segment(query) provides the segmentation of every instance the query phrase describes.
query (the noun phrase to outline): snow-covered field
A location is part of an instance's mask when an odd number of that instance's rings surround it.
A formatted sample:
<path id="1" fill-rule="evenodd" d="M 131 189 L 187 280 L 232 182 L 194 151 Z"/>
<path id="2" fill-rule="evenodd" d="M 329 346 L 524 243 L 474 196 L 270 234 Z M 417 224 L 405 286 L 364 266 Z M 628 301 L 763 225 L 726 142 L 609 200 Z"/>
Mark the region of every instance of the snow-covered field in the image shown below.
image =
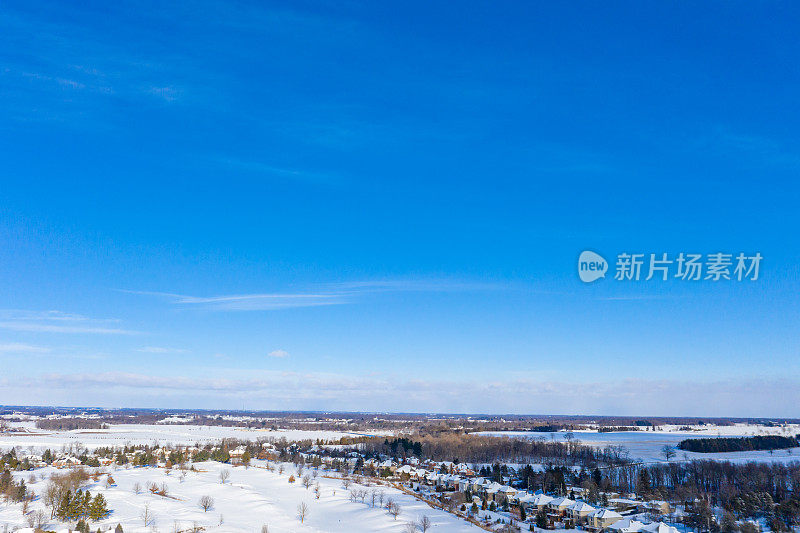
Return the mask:
<path id="1" fill-rule="evenodd" d="M 279 439 L 284 438 L 291 441 L 307 439 L 320 439 L 327 440 L 356 435 L 356 433 L 334 431 L 249 429 L 244 427 L 235 427 L 159 424 L 131 424 L 113 425 L 108 429 L 88 429 L 68 431 L 50 431 L 36 429 L 34 423 L 17 423 L 11 427 L 25 429 L 25 432 L 0 433 L 0 449 L 16 446 L 41 450 L 48 448 L 59 449 L 64 445 L 79 443 L 91 450 L 100 447 L 120 447 L 126 445 L 143 445 L 157 442 L 162 445 L 186 445 L 215 443 L 224 438 L 231 438 L 254 441 L 261 438 Z"/>
<path id="2" fill-rule="evenodd" d="M 404 532 L 408 522 L 417 521 L 424 515 L 430 519 L 437 533 L 455 533 L 477 531 L 481 529 L 444 511 L 432 508 L 409 495 L 388 486 L 363 486 L 354 484 L 349 488 L 380 489 L 386 498 L 392 498 L 400 507 L 400 514 L 396 519 L 383 508 L 371 506 L 369 496 L 364 503 L 350 501 L 348 490 L 344 489 L 340 479 L 328 478 L 321 470 L 314 481 L 320 484 L 320 498 L 316 500 L 313 486 L 308 489 L 303 487 L 293 465 L 286 464 L 284 473 L 263 469 L 264 462 L 255 461 L 249 469 L 213 462 L 195 463 L 196 472 L 188 471 L 183 481 L 179 472 L 152 467 L 109 469 L 117 485 L 106 489 L 105 476 L 85 487 L 93 493 L 102 492 L 113 512 L 107 519 L 90 524 L 94 532 L 100 525 L 107 529 L 121 522 L 126 533 L 158 530 L 163 532 L 183 529 L 198 525 L 209 531 L 258 533 L 265 524 L 271 533 L 298 532 Z M 0 531 L 7 523 L 10 529 L 25 526 L 20 503 L 0 506 Z M 144 488 L 151 482 L 168 485 L 168 497 L 151 494 Z M 205 494 L 214 499 L 214 508 L 205 513 L 198 503 Z M 155 518 L 153 525 L 146 528 L 141 517 L 146 505 Z M 301 525 L 297 509 L 302 502 L 308 506 L 308 517 Z M 43 491 L 46 481 L 40 479 L 28 486 L 39 494 Z M 50 521 L 48 528 L 56 530 L 65 529 L 68 525 Z M 224 484 L 220 483 L 220 471 L 230 471 L 230 477 Z M 33 472 L 39 477 L 52 472 L 53 468 L 43 468 Z M 39 497 L 31 506 L 31 510 L 45 508 Z M 14 474 L 27 481 L 30 472 Z M 137 482 L 143 491 L 137 495 L 133 489 Z M 295 483 L 288 483 L 290 473 L 298 479 Z"/>
<path id="3" fill-rule="evenodd" d="M 681 441 L 688 438 L 700 438 L 766 435 L 781 435 L 792 436 L 800 434 L 800 425 L 790 425 L 779 427 L 767 427 L 758 425 L 737 424 L 729 426 L 693 426 L 691 431 L 682 430 L 677 426 L 661 426 L 658 431 L 599 432 L 593 431 L 573 431 L 572 438 L 584 444 L 602 448 L 609 445 L 622 446 L 628 449 L 631 458 L 647 461 L 664 461 L 661 451 L 664 445 L 675 446 Z M 766 462 L 785 462 L 800 461 L 800 447 L 787 450 L 775 450 L 773 455 L 766 451 L 720 453 L 697 453 L 678 451 L 675 460 L 688 459 L 706 459 L 736 462 L 761 461 Z M 565 441 L 567 432 L 544 433 L 540 432 L 513 432 L 487 432 L 482 434 L 491 435 Z"/>

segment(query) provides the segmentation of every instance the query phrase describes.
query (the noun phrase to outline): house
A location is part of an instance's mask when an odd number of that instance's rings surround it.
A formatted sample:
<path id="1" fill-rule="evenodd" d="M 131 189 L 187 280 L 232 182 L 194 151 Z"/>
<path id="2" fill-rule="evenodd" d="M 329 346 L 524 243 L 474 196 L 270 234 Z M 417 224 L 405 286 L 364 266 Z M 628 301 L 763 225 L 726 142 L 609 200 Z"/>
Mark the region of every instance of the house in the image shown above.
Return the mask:
<path id="1" fill-rule="evenodd" d="M 81 464 L 80 460 L 74 457 L 70 456 L 66 456 L 58 459 L 52 463 L 54 467 L 59 468 L 69 468 L 77 466 Z"/>
<path id="2" fill-rule="evenodd" d="M 548 503 L 550 503 L 554 498 L 542 493 L 534 495 L 532 499 L 520 504 L 524 505 L 525 509 L 528 514 L 533 514 L 545 511 Z"/>
<path id="3" fill-rule="evenodd" d="M 573 497 L 583 498 L 587 496 L 589 491 L 583 487 L 573 486 L 566 486 L 567 493 Z"/>
<path id="4" fill-rule="evenodd" d="M 461 463 L 462 464 L 457 465 L 457 471 L 461 474 L 467 476 L 474 476 L 475 472 L 465 464 Z"/>
<path id="5" fill-rule="evenodd" d="M 393 474 L 395 473 L 397 469 L 397 464 L 390 460 L 385 460 L 377 465 L 377 467 L 381 470 L 387 469 Z"/>
<path id="6" fill-rule="evenodd" d="M 503 499 L 507 500 L 511 500 L 519 491 L 511 486 L 503 485 L 498 489 L 497 493 L 497 497 L 502 501 Z"/>
<path id="7" fill-rule="evenodd" d="M 443 480 L 445 489 L 448 490 L 454 491 L 459 489 L 459 484 L 462 480 L 461 476 L 454 474 L 448 474 L 450 475 L 445 475 Z"/>
<path id="8" fill-rule="evenodd" d="M 616 511 L 620 513 L 624 513 L 629 512 L 636 511 L 641 502 L 632 499 L 619 497 L 620 498 L 615 498 L 609 499 L 609 506 Z"/>
<path id="9" fill-rule="evenodd" d="M 488 485 L 484 487 L 482 495 L 489 501 L 496 501 L 499 490 L 504 486 L 497 482 L 493 482 Z"/>
<path id="10" fill-rule="evenodd" d="M 621 515 L 615 511 L 601 508 L 594 511 L 587 516 L 586 525 L 586 529 L 597 532 L 605 530 L 610 526 L 623 519 L 622 515 Z"/>
<path id="11" fill-rule="evenodd" d="M 658 515 L 666 515 L 671 513 L 672 509 L 668 502 L 659 500 L 653 500 L 641 503 L 637 508 L 638 512 L 644 512 L 653 514 Z"/>
<path id="12" fill-rule="evenodd" d="M 563 516 L 565 515 L 569 507 L 576 503 L 575 501 L 570 499 L 566 497 L 560 497 L 553 499 L 547 504 L 547 508 L 549 512 Z"/>
<path id="13" fill-rule="evenodd" d="M 410 465 L 404 465 L 395 469 L 394 473 L 402 477 L 407 476 L 410 480 L 414 481 L 418 481 L 423 478 L 426 472 L 424 470 L 418 469 Z"/>
<path id="14" fill-rule="evenodd" d="M 231 463 L 241 463 L 243 456 L 246 452 L 246 448 L 244 446 L 240 446 L 236 448 L 229 451 L 229 454 Z"/>
<path id="15" fill-rule="evenodd" d="M 36 467 L 36 468 L 46 466 L 46 464 L 39 455 L 33 454 L 28 454 L 21 457 L 20 460 L 28 462 L 31 466 Z"/>
<path id="16" fill-rule="evenodd" d="M 663 522 L 657 522 L 649 524 L 643 526 L 640 531 L 650 533 L 678 533 L 678 530 L 674 527 L 668 525 Z"/>
<path id="17" fill-rule="evenodd" d="M 607 528 L 609 532 L 616 533 L 636 533 L 642 530 L 645 525 L 641 522 L 628 518 L 624 518 L 624 519 L 616 521 Z"/>
<path id="18" fill-rule="evenodd" d="M 481 477 L 475 478 L 471 481 L 470 489 L 473 493 L 478 495 L 482 494 L 486 486 L 488 486 L 491 482 Z"/>
<path id="19" fill-rule="evenodd" d="M 527 513 L 532 506 L 532 503 L 536 496 L 532 494 L 522 491 L 515 493 L 510 499 L 510 502 L 522 508 L 523 508 Z"/>
<path id="20" fill-rule="evenodd" d="M 576 502 L 566 497 L 560 497 L 554 499 L 547 504 L 547 511 L 548 527 L 553 528 L 557 522 L 562 522 L 567 513 L 568 508 Z"/>
<path id="21" fill-rule="evenodd" d="M 582 501 L 578 501 L 567 507 L 565 518 L 565 527 L 572 528 L 578 525 L 584 524 L 588 515 L 597 510 L 592 506 Z"/>

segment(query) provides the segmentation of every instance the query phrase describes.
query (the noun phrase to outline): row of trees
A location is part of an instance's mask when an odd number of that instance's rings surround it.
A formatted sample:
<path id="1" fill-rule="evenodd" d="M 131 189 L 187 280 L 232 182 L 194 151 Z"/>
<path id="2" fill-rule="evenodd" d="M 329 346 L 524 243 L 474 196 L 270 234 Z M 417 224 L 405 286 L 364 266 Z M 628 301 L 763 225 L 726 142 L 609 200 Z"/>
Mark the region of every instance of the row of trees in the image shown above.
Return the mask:
<path id="1" fill-rule="evenodd" d="M 67 490 L 63 495 L 55 511 L 55 516 L 61 520 L 68 520 L 89 519 L 95 521 L 103 519 L 109 512 L 105 498 L 99 493 L 92 497 L 90 491 L 83 491 L 79 489 L 75 492 Z"/>
<path id="2" fill-rule="evenodd" d="M 383 454 L 398 456 L 398 452 L 411 452 L 416 456 L 438 461 L 447 461 L 473 463 L 513 462 L 520 463 L 556 463 L 567 466 L 600 465 L 612 466 L 630 463 L 628 450 L 620 446 L 610 446 L 600 449 L 582 444 L 578 441 L 570 439 L 566 442 L 560 442 L 543 437 L 535 439 L 525 439 L 457 433 L 445 433 L 417 436 L 414 440 L 404 439 L 386 439 L 374 438 L 362 443 L 360 449 L 367 454 Z"/>
<path id="3" fill-rule="evenodd" d="M 786 449 L 800 446 L 796 437 L 791 437 L 775 435 L 765 435 L 767 436 L 700 438 L 694 438 L 682 440 L 678 445 L 678 448 L 685 451 L 704 453 L 733 452 L 767 450 Z"/>
<path id="4" fill-rule="evenodd" d="M 28 491 L 26 486 L 24 480 L 15 481 L 11 473 L 7 468 L 0 475 L 0 494 L 5 499 L 14 502 L 20 502 L 26 500 L 28 497 Z"/>
<path id="5" fill-rule="evenodd" d="M 36 421 L 36 427 L 40 429 L 66 431 L 80 429 L 107 429 L 109 426 L 101 420 L 96 419 L 78 418 L 55 418 L 51 419 L 40 419 Z"/>

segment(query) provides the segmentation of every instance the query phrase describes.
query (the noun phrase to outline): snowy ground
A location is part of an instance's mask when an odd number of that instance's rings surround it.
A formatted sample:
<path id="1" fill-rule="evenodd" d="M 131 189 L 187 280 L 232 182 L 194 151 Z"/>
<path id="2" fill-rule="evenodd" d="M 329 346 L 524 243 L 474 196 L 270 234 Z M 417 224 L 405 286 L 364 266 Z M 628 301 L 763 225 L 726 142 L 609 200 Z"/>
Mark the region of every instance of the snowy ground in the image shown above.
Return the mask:
<path id="1" fill-rule="evenodd" d="M 660 452 L 664 445 L 676 446 L 681 441 L 688 438 L 699 438 L 765 435 L 779 435 L 792 436 L 800 434 L 800 426 L 795 424 L 781 427 L 767 427 L 758 425 L 737 424 L 730 426 L 693 426 L 690 431 L 682 430 L 677 426 L 660 426 L 659 431 L 598 432 L 594 431 L 572 431 L 574 439 L 588 445 L 602 447 L 610 445 L 623 446 L 629 450 L 631 458 L 652 462 L 665 460 Z M 787 462 L 800 461 L 800 448 L 793 448 L 789 450 L 775 450 L 773 455 L 766 451 L 719 453 L 702 454 L 677 450 L 677 457 L 672 461 L 687 459 L 706 459 L 736 462 L 758 461 L 763 462 Z M 482 434 L 491 435 L 564 441 L 566 432 L 543 433 L 539 432 L 487 432 Z"/>
<path id="2" fill-rule="evenodd" d="M 481 529 L 444 511 L 435 509 L 396 489 L 385 487 L 351 485 L 369 490 L 378 488 L 400 505 L 401 511 L 396 519 L 385 510 L 369 503 L 351 502 L 341 480 L 324 477 L 321 470 L 316 480 L 320 483 L 321 497 L 316 500 L 313 489 L 304 488 L 292 465 L 287 464 L 284 474 L 260 468 L 264 462 L 254 461 L 254 465 L 247 469 L 214 462 L 195 463 L 196 472 L 188 472 L 183 482 L 175 469 L 170 474 L 163 468 L 147 467 L 110 470 L 117 486 L 105 488 L 105 476 L 85 487 L 93 493 L 103 492 L 113 512 L 106 520 L 91 524 L 93 532 L 99 526 L 109 527 L 121 522 L 126 533 L 152 531 L 152 527 L 145 527 L 141 515 L 147 504 L 155 517 L 155 528 L 160 531 L 173 531 L 173 527 L 186 528 L 196 524 L 208 531 L 258 533 L 265 524 L 271 533 L 300 532 L 404 532 L 407 522 L 416 521 L 424 515 L 430 519 L 437 533 L 477 532 Z M 10 529 L 25 526 L 20 503 L 0 506 L 0 530 L 8 523 Z M 150 494 L 144 488 L 150 482 L 167 484 L 169 498 Z M 214 498 L 214 509 L 205 513 L 197 503 L 204 494 Z M 310 510 L 304 524 L 300 523 L 296 507 L 305 502 Z M 42 492 L 46 482 L 40 479 L 30 487 L 37 493 Z M 222 470 L 230 471 L 230 479 L 224 484 L 220 484 L 219 475 Z M 48 527 L 55 530 L 65 529 L 67 525 L 52 521 Z M 33 471 L 38 476 L 52 472 L 51 467 Z M 44 507 L 40 498 L 31 505 L 32 510 Z M 136 494 L 133 489 L 135 482 L 143 487 L 142 493 Z M 294 484 L 287 481 L 292 472 L 298 480 Z M 27 481 L 30 471 L 17 474 Z"/>
<path id="3" fill-rule="evenodd" d="M 128 444 L 137 445 L 152 444 L 156 441 L 160 444 L 185 445 L 215 443 L 224 438 L 234 438 L 242 440 L 256 440 L 260 438 L 266 438 L 294 440 L 313 439 L 337 439 L 344 436 L 358 435 L 358 433 L 332 431 L 251 429 L 238 427 L 156 424 L 133 424 L 113 425 L 107 430 L 93 429 L 66 431 L 49 431 L 36 429 L 33 423 L 11 424 L 16 428 L 21 428 L 25 432 L 0 433 L 0 450 L 16 446 L 41 450 L 48 448 L 55 450 L 66 444 L 81 444 L 89 449 L 101 447 L 120 447 Z"/>

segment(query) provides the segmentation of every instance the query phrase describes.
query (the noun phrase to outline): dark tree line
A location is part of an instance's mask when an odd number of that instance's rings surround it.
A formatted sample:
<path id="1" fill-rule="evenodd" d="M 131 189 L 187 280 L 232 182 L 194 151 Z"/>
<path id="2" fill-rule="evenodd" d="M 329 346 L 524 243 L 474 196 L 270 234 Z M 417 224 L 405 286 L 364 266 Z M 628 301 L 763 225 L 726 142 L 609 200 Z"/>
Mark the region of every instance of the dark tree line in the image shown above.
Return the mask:
<path id="1" fill-rule="evenodd" d="M 767 450 L 786 449 L 800 446 L 796 437 L 790 437 L 774 435 L 767 436 L 735 437 L 721 438 L 723 437 L 711 438 L 695 438 L 682 440 L 678 445 L 678 448 L 685 451 L 704 453 L 733 452 Z"/>
<path id="2" fill-rule="evenodd" d="M 107 429 L 108 425 L 101 420 L 96 419 L 76 418 L 59 418 L 57 419 L 41 419 L 36 421 L 36 427 L 40 429 L 53 430 L 61 430 L 92 429 Z"/>
<path id="3" fill-rule="evenodd" d="M 544 439 L 525 439 L 468 434 L 443 433 L 436 435 L 421 435 L 410 441 L 406 439 L 406 445 L 396 444 L 386 439 L 369 439 L 361 444 L 361 450 L 367 453 L 397 456 L 402 454 L 394 452 L 411 452 L 421 458 L 437 461 L 449 461 L 465 463 L 493 463 L 497 462 L 558 464 L 567 466 L 602 465 L 608 466 L 629 464 L 628 453 L 623 447 L 611 446 L 600 449 L 577 442 L 561 442 Z"/>

